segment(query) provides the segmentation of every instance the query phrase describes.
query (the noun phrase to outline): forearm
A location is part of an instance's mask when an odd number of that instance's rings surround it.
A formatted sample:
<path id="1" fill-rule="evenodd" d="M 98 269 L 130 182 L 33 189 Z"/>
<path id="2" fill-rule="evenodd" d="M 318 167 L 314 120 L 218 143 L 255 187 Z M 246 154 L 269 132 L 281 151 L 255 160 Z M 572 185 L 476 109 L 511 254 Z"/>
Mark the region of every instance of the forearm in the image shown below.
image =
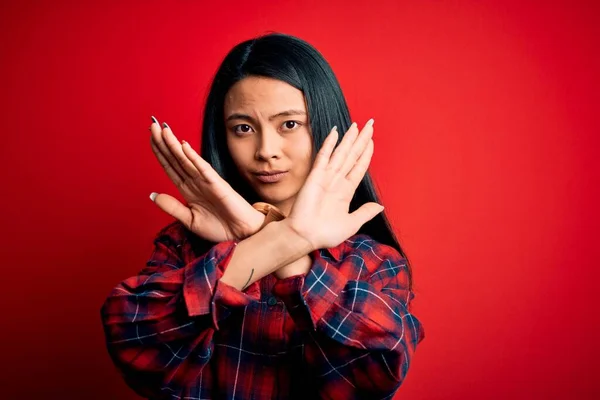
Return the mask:
<path id="1" fill-rule="evenodd" d="M 380 398 L 392 395 L 404 380 L 418 343 L 425 337 L 422 324 L 409 310 L 409 304 L 414 296 L 409 285 L 409 272 L 406 260 L 391 247 L 378 244 L 365 236 L 356 236 L 345 245 L 343 258 L 339 263 L 316 253 L 309 274 L 277 282 L 273 289 L 274 295 L 284 302 L 296 328 L 306 333 L 310 339 L 305 344 L 306 360 L 319 383 L 320 393 L 324 398 Z"/>
<path id="2" fill-rule="evenodd" d="M 299 275 L 306 275 L 310 271 L 312 264 L 312 259 L 310 255 L 305 255 L 299 259 L 285 266 L 274 272 L 274 275 L 280 280 Z"/>
<path id="3" fill-rule="evenodd" d="M 314 250 L 309 242 L 296 233 L 290 226 L 287 221 L 284 220 L 267 224 L 262 230 L 238 243 L 223 275 L 221 281 L 240 290 L 265 276 L 306 256 Z"/>
<path id="4" fill-rule="evenodd" d="M 113 288 L 102 307 L 101 314 L 108 350 L 114 363 L 122 373 L 128 385 L 144 398 L 158 398 L 164 395 L 163 387 L 167 386 L 177 394 L 200 374 L 210 360 L 213 347 L 213 337 L 219 325 L 233 310 L 257 299 L 248 294 L 243 294 L 244 300 L 225 285 L 217 285 L 217 280 L 235 246 L 233 241 L 219 243 L 201 257 L 195 257 L 192 244 L 184 239 L 187 232 L 181 224 L 168 226 L 155 241 L 155 248 L 146 268 L 138 275 L 128 278 Z M 179 349 L 176 355 L 173 349 Z"/>

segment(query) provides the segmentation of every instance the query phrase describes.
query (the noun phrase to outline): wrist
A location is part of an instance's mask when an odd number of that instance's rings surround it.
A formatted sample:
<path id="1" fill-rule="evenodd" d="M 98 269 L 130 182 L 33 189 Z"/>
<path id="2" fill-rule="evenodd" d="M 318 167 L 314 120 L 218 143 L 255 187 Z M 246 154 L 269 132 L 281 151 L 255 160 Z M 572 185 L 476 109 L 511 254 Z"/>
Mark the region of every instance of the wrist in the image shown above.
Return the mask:
<path id="1" fill-rule="evenodd" d="M 308 242 L 287 225 L 286 220 L 271 222 L 258 232 L 238 243 L 233 251 L 232 256 L 225 268 L 221 280 L 227 284 L 239 290 L 243 290 L 254 282 L 271 273 L 309 254 L 313 249 Z"/>
<path id="2" fill-rule="evenodd" d="M 257 212 L 254 217 L 252 221 L 248 223 L 245 229 L 243 229 L 240 235 L 237 235 L 236 239 L 239 241 L 243 240 L 255 234 L 262 229 L 265 224 L 266 217 L 262 212 Z"/>
<path id="3" fill-rule="evenodd" d="M 302 230 L 297 227 L 293 220 L 289 218 L 281 221 L 284 225 L 284 230 L 288 236 L 292 238 L 297 242 L 303 244 L 304 248 L 308 250 L 307 254 L 319 248 L 319 246 L 316 246 L 310 239 L 310 234 L 306 233 Z"/>
<path id="4" fill-rule="evenodd" d="M 292 221 L 288 219 L 284 219 L 284 220 L 273 223 L 277 228 L 282 236 L 286 238 L 290 242 L 288 243 L 293 243 L 295 247 L 299 249 L 299 253 L 302 253 L 303 255 L 307 255 L 317 249 L 310 240 L 308 240 L 306 235 L 304 235 L 294 227 Z"/>

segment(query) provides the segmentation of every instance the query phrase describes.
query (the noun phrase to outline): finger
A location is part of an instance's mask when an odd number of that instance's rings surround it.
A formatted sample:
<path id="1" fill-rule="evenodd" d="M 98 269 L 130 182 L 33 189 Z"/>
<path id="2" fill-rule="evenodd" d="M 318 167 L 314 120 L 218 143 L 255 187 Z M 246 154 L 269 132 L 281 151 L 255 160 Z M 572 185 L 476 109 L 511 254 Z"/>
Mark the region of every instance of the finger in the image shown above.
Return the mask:
<path id="1" fill-rule="evenodd" d="M 158 161 L 161 165 L 165 171 L 171 181 L 177 186 L 182 185 L 183 181 L 182 177 L 173 169 L 167 160 L 162 154 L 152 139 L 151 139 L 150 143 L 153 151 Z"/>
<path id="2" fill-rule="evenodd" d="M 171 196 L 167 194 L 157 194 L 154 198 L 154 203 L 162 210 L 173 217 L 180 221 L 185 226 L 188 228 L 191 226 L 192 218 L 192 213 L 190 209 L 184 205 L 178 200 Z M 151 197 L 152 200 L 152 194 Z"/>
<path id="3" fill-rule="evenodd" d="M 333 151 L 337 142 L 339 134 L 336 127 L 334 126 L 325 140 L 322 145 L 321 148 L 317 154 L 313 165 L 313 169 L 324 169 L 328 165 L 331 154 Z"/>
<path id="4" fill-rule="evenodd" d="M 355 141 L 348 153 L 346 158 L 343 163 L 340 172 L 342 176 L 346 176 L 353 167 L 357 161 L 364 152 L 368 145 L 373 135 L 373 126 L 374 120 L 370 119 L 365 125 L 365 126 Z"/>
<path id="5" fill-rule="evenodd" d="M 334 152 L 331 158 L 327 167 L 329 169 L 336 172 L 340 171 L 344 162 L 358 135 L 359 131 L 356 123 L 354 121 L 344 136 L 341 142 L 337 147 Z"/>
<path id="6" fill-rule="evenodd" d="M 189 144 L 190 143 L 185 142 L 182 146 L 182 150 L 187 159 L 192 163 L 194 167 L 198 172 L 201 177 L 207 182 L 211 183 L 215 183 L 222 179 L 218 173 L 214 170 L 212 166 L 199 155 Z"/>
<path id="7" fill-rule="evenodd" d="M 163 156 L 168 162 L 171 168 L 176 171 L 179 176 L 184 180 L 187 175 L 179 163 L 169 149 L 163 138 L 161 126 L 154 122 L 150 127 L 151 135 L 152 140 Z"/>
<path id="8" fill-rule="evenodd" d="M 354 234 L 367 222 L 369 221 L 384 210 L 384 207 L 377 203 L 373 202 L 369 202 L 364 204 L 356 210 L 350 214 L 352 221 L 353 226 L 355 230 L 353 233 Z"/>
<path id="9" fill-rule="evenodd" d="M 176 161 L 189 177 L 193 178 L 197 178 L 200 174 L 198 170 L 190 160 L 185 154 L 182 149 L 182 145 L 176 137 L 170 127 L 166 123 L 165 126 L 161 133 L 163 139 L 171 153 L 174 157 Z"/>
<path id="10" fill-rule="evenodd" d="M 374 143 L 372 139 L 370 139 L 365 150 L 361 155 L 354 165 L 350 171 L 346 176 L 346 179 L 350 181 L 354 186 L 352 187 L 358 187 L 359 183 L 363 178 L 370 164 L 374 150 Z"/>

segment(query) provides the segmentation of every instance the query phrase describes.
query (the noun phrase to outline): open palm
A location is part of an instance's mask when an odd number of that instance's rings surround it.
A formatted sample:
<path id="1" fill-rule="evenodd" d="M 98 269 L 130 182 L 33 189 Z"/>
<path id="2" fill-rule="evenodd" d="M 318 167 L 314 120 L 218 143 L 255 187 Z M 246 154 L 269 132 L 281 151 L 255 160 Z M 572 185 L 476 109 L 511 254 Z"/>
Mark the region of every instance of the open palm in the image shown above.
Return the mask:
<path id="1" fill-rule="evenodd" d="M 316 157 L 313 167 L 293 206 L 287 222 L 316 249 L 335 247 L 358 231 L 362 225 L 374 217 L 383 210 L 382 206 L 373 202 L 364 204 L 350 215 L 349 206 L 357 187 L 367 171 L 373 152 L 373 123 L 371 119 L 359 134 L 356 124 L 352 125 L 331 157 L 338 137 L 336 129 L 330 133 Z"/>
<path id="2" fill-rule="evenodd" d="M 255 209 L 224 180 L 217 173 L 210 164 L 200 157 L 187 142 L 179 142 L 167 124 L 162 130 L 158 122 L 151 124 L 151 147 L 158 160 L 187 203 L 186 206 L 169 194 L 159 194 L 155 196 L 154 201 L 161 209 L 178 220 L 192 232 L 205 239 L 215 242 L 236 239 L 242 239 L 258 231 L 264 220 L 264 215 Z"/>

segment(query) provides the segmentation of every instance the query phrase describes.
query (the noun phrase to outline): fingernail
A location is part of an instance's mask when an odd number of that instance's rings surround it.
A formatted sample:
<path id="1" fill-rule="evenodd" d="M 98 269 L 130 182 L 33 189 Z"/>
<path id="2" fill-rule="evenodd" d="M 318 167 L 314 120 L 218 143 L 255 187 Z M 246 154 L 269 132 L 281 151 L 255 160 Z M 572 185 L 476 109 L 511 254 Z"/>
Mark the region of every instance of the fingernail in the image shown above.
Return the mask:
<path id="1" fill-rule="evenodd" d="M 170 130 L 170 127 L 166 124 L 168 123 L 164 122 L 163 123 L 164 128 L 169 128 Z"/>
<path id="2" fill-rule="evenodd" d="M 182 145 L 184 145 L 188 143 L 184 140 L 181 140 Z"/>
<path id="3" fill-rule="evenodd" d="M 151 118 L 153 122 L 158 124 L 159 125 L 160 125 L 156 118 L 153 116 L 151 116 Z"/>
<path id="4" fill-rule="evenodd" d="M 331 131 L 337 131 L 337 126 L 334 126 Z"/>
<path id="5" fill-rule="evenodd" d="M 156 196 L 157 198 L 158 193 L 154 192 L 152 192 L 149 197 L 150 197 L 150 198 L 154 203 Z"/>
<path id="6" fill-rule="evenodd" d="M 355 122 L 353 122 L 351 126 L 350 127 L 350 128 L 358 126 L 357 125 L 357 123 Z"/>
<path id="7" fill-rule="evenodd" d="M 374 123 L 374 119 L 372 118 L 367 121 L 367 125 L 368 125 L 372 126 Z"/>

